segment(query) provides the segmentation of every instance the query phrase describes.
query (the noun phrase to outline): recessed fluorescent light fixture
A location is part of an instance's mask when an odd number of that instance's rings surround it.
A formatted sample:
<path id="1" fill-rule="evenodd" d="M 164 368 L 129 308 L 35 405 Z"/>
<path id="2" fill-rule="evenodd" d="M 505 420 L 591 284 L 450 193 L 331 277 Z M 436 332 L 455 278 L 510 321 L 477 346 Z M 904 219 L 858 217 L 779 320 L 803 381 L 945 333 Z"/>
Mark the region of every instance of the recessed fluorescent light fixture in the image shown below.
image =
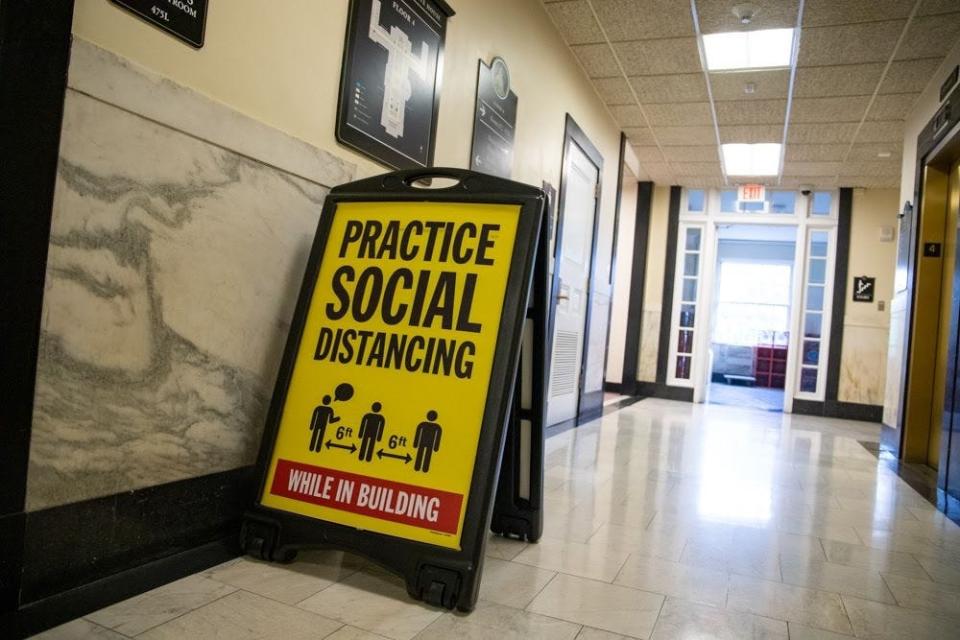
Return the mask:
<path id="1" fill-rule="evenodd" d="M 781 67 L 789 67 L 791 63 L 794 35 L 794 29 L 790 28 L 731 32 L 702 35 L 707 67 L 708 71 L 716 71 Z"/>
<path id="2" fill-rule="evenodd" d="M 725 171 L 728 176 L 776 176 L 779 172 L 781 149 L 782 144 L 776 143 L 744 144 L 733 143 L 721 145 Z"/>

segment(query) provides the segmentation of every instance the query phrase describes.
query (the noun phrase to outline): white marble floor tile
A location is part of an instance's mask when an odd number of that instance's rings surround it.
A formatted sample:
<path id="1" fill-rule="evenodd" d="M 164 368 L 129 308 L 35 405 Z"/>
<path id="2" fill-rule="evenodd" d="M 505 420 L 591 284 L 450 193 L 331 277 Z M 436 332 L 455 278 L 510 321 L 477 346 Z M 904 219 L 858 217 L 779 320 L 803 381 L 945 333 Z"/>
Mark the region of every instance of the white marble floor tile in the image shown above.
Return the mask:
<path id="1" fill-rule="evenodd" d="M 595 545 L 542 539 L 536 544 L 530 545 L 515 558 L 515 562 L 536 566 L 547 570 L 556 571 L 610 583 L 616 576 L 629 554 L 622 551 L 609 550 L 600 545 Z"/>
<path id="2" fill-rule="evenodd" d="M 357 571 L 362 565 L 358 560 L 346 557 L 340 552 L 323 552 L 311 555 L 303 554 L 303 558 L 294 563 L 283 565 L 261 561 L 246 557 L 208 571 L 206 575 L 212 579 L 288 604 L 295 604 Z"/>
<path id="3" fill-rule="evenodd" d="M 699 640 L 703 639 L 718 640 L 788 640 L 787 622 L 736 611 L 693 603 L 673 598 L 668 598 L 659 616 L 651 640 Z"/>
<path id="4" fill-rule="evenodd" d="M 36 640 L 124 640 L 128 637 L 82 618 L 80 618 L 48 630 L 32 637 Z"/>
<path id="5" fill-rule="evenodd" d="M 949 585 L 930 581 L 891 575 L 885 577 L 886 582 L 896 599 L 896 603 L 903 607 L 928 611 L 934 614 L 949 617 L 960 618 L 960 586 Z M 960 630 L 960 622 L 957 629 Z"/>
<path id="6" fill-rule="evenodd" d="M 387 640 L 383 635 L 376 634 L 354 627 L 348 625 L 344 625 L 339 629 L 322 640 Z"/>
<path id="7" fill-rule="evenodd" d="M 728 544 L 714 545 L 707 541 L 688 542 L 680 558 L 681 563 L 698 567 L 777 581 L 781 579 L 780 570 L 777 552 L 761 547 Z"/>
<path id="8" fill-rule="evenodd" d="M 696 567 L 661 559 L 631 554 L 613 583 L 695 602 L 723 606 L 726 600 L 728 576 L 726 572 Z"/>
<path id="9" fill-rule="evenodd" d="M 632 640 L 626 636 L 590 627 L 585 626 L 581 628 L 580 633 L 576 636 L 576 640 Z"/>
<path id="10" fill-rule="evenodd" d="M 922 556 L 916 558 L 921 565 L 933 581 L 940 583 L 956 586 L 960 586 L 960 563 L 952 563 Z"/>
<path id="11" fill-rule="evenodd" d="M 900 575 L 922 579 L 928 576 L 916 559 L 908 553 L 872 548 L 861 545 L 848 544 L 830 540 L 822 540 L 828 562 L 867 569 L 874 570 L 884 574 Z"/>
<path id="12" fill-rule="evenodd" d="M 945 640 L 957 637 L 958 623 L 956 619 L 934 616 L 927 612 L 869 601 L 843 595 L 843 602 L 857 638 L 868 638 L 872 640 Z"/>
<path id="13" fill-rule="evenodd" d="M 395 576 L 363 570 L 299 603 L 299 607 L 332 619 L 397 640 L 408 640 L 412 638 L 442 615 L 443 611 L 410 599 L 401 580 Z"/>
<path id="14" fill-rule="evenodd" d="M 415 637 L 419 640 L 433 640 L 441 638 L 456 638 L 460 640 L 486 640 L 490 639 L 505 640 L 573 640 L 580 631 L 581 625 L 497 604 L 480 601 L 473 612 L 467 615 L 456 613 L 446 613 Z"/>
<path id="15" fill-rule="evenodd" d="M 825 630 L 848 634 L 852 631 L 838 594 L 789 585 L 731 574 L 728 594 L 727 607 L 731 609 L 793 622 L 797 622 Z"/>
<path id="16" fill-rule="evenodd" d="M 207 578 L 200 575 L 194 575 L 171 583 L 85 616 L 96 623 L 125 635 L 133 636 L 222 597 L 234 592 L 236 588 Z"/>
<path id="17" fill-rule="evenodd" d="M 597 531 L 586 543 L 592 546 L 600 546 L 612 551 L 622 551 L 635 555 L 644 555 L 678 561 L 686 541 L 684 534 L 668 530 L 648 530 L 608 523 L 601 526 Z"/>
<path id="18" fill-rule="evenodd" d="M 485 556 L 505 560 L 511 560 L 514 558 L 527 547 L 527 543 L 522 541 L 493 534 L 489 534 L 487 540 L 485 550 Z"/>
<path id="19" fill-rule="evenodd" d="M 892 604 L 897 604 L 879 572 L 845 565 L 816 561 L 804 561 L 793 558 L 781 558 L 782 581 L 787 584 L 860 597 L 865 599 Z"/>
<path id="20" fill-rule="evenodd" d="M 790 621 L 788 624 L 790 640 L 850 640 L 850 636 L 845 634 L 841 634 L 811 627 Z"/>
<path id="21" fill-rule="evenodd" d="M 484 563 L 479 599 L 521 609 L 527 606 L 557 573 L 524 564 L 488 558 Z"/>
<path id="22" fill-rule="evenodd" d="M 664 596 L 621 586 L 562 574 L 555 577 L 528 607 L 529 611 L 612 632 L 639 638 L 649 638 L 664 600 Z"/>
<path id="23" fill-rule="evenodd" d="M 287 640 L 311 640 L 325 637 L 342 626 L 340 622 L 261 596 L 243 591 L 237 591 L 149 630 L 138 637 L 143 640 L 180 640 L 186 638 L 200 638 L 214 640 L 254 640 L 271 637 Z"/>

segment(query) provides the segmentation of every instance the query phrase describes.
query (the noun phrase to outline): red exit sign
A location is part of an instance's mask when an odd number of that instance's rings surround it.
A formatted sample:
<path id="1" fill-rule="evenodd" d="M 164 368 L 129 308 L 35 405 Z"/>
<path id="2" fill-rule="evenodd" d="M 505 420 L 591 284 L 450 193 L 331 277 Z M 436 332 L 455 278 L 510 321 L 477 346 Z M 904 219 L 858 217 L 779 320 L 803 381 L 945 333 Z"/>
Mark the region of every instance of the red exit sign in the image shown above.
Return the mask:
<path id="1" fill-rule="evenodd" d="M 738 201 L 743 202 L 763 202 L 765 199 L 765 186 L 761 184 L 745 184 L 738 186 Z"/>

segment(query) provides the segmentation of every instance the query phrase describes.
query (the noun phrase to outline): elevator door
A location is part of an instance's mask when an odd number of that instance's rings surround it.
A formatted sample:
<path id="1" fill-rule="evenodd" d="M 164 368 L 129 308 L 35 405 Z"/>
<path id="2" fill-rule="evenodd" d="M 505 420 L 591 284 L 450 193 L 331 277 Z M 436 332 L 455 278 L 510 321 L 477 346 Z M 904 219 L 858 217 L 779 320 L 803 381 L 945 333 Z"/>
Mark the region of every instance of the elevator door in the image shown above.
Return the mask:
<path id="1" fill-rule="evenodd" d="M 936 430 L 936 434 L 931 433 L 931 441 L 936 439 L 936 447 L 931 443 L 931 457 L 939 466 L 940 485 L 955 497 L 960 496 L 960 403 L 960 380 L 958 376 L 958 350 L 960 326 L 960 253 L 957 249 L 960 238 L 960 159 L 950 166 L 947 205 L 947 224 L 945 238 L 945 262 L 943 290 L 943 307 L 941 335 L 942 339 L 938 347 L 938 352 L 944 359 L 944 384 L 938 385 L 943 397 L 937 411 L 938 423 L 930 426 Z M 941 451 L 946 455 L 945 459 L 940 455 Z"/>

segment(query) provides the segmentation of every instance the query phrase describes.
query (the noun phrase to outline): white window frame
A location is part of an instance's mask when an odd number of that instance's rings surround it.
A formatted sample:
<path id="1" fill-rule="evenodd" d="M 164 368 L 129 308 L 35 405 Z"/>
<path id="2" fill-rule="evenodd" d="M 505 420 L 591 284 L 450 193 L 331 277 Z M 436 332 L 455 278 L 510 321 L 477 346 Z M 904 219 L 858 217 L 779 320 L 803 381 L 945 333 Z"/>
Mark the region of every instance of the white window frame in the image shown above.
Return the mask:
<path id="1" fill-rule="evenodd" d="M 740 224 L 786 226 L 797 228 L 791 300 L 791 311 L 784 399 L 784 412 L 791 413 L 794 398 L 819 401 L 824 400 L 831 327 L 836 257 L 836 245 L 839 199 L 839 190 L 815 190 L 831 193 L 831 210 L 829 215 L 812 215 L 812 195 L 797 191 L 795 213 L 777 213 L 761 212 L 724 213 L 720 211 L 720 193 L 727 189 L 703 189 L 706 193 L 704 212 L 688 212 L 688 188 L 682 190 L 674 271 L 674 295 L 670 313 L 671 323 L 667 379 L 669 385 L 694 389 L 694 402 L 703 402 L 709 382 L 710 365 L 709 358 L 713 316 L 716 308 L 716 260 L 719 238 L 718 225 Z M 803 312 L 806 305 L 806 282 L 809 266 L 809 242 L 812 231 L 828 231 L 829 240 L 820 351 L 816 392 L 800 392 L 800 380 Z M 697 280 L 696 313 L 694 321 L 694 344 L 690 380 L 676 378 L 677 348 L 682 292 L 686 231 L 690 228 L 701 228 L 700 259 Z"/>

